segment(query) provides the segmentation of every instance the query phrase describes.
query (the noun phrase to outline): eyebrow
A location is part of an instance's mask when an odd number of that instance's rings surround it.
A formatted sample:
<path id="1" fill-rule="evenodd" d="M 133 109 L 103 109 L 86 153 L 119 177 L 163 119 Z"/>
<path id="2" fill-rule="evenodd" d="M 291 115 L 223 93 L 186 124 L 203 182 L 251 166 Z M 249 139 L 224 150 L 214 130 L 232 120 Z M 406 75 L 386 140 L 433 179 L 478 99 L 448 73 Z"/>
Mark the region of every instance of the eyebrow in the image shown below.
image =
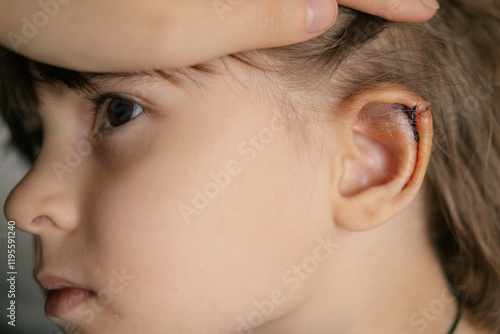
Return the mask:
<path id="1" fill-rule="evenodd" d="M 99 85 L 101 84 L 118 82 L 121 83 L 125 82 L 129 84 L 140 80 L 144 78 L 158 78 L 166 81 L 174 85 L 180 85 L 182 82 L 182 78 L 180 74 L 175 70 L 154 70 L 150 71 L 132 72 L 108 73 L 85 73 L 84 75 L 91 83 Z"/>
<path id="2" fill-rule="evenodd" d="M 85 77 L 91 82 L 96 84 L 113 83 L 115 82 L 120 83 L 128 83 L 126 84 L 137 83 L 134 81 L 139 81 L 145 78 L 154 78 L 166 81 L 173 85 L 178 86 L 182 85 L 186 79 L 195 83 L 199 80 L 201 76 L 208 74 L 214 74 L 218 72 L 211 66 L 207 64 L 199 64 L 187 68 L 169 69 L 158 69 L 146 71 L 134 72 L 104 73 L 84 73 Z"/>
<path id="3" fill-rule="evenodd" d="M 121 87 L 130 86 L 151 85 L 151 80 L 155 79 L 167 82 L 174 86 L 179 87 L 187 82 L 197 85 L 201 84 L 201 79 L 209 74 L 219 73 L 214 66 L 206 63 L 184 68 L 168 69 L 157 69 L 145 71 L 133 72 L 102 73 L 80 72 L 76 72 L 45 65 L 39 67 L 35 67 L 31 74 L 35 80 L 35 85 L 41 86 L 58 94 L 60 94 L 68 89 L 78 93 L 93 95 L 100 91 L 103 86 L 117 86 Z"/>

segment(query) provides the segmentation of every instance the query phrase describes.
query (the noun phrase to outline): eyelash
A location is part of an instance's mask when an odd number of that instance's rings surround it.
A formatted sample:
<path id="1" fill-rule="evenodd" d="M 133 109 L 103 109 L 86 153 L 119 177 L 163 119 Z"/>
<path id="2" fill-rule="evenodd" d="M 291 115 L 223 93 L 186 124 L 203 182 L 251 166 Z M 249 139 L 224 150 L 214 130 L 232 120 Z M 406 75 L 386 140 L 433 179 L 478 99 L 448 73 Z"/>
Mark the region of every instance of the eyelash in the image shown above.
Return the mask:
<path id="1" fill-rule="evenodd" d="M 124 100 L 132 103 L 142 109 L 141 113 L 146 114 L 146 108 L 142 105 L 134 100 L 134 99 L 127 95 L 116 93 L 105 93 L 107 94 L 102 94 L 92 97 L 87 98 L 92 104 L 92 108 L 90 112 L 94 118 L 94 127 L 95 129 L 98 121 L 103 124 L 99 124 L 94 134 L 105 134 L 110 135 L 119 130 L 123 130 L 128 124 L 140 115 L 140 113 L 129 120 L 117 126 L 112 126 L 110 125 L 108 129 L 104 129 L 104 124 L 102 123 L 106 120 L 107 115 L 102 113 L 106 113 L 107 111 L 102 109 L 108 106 L 109 108 L 109 103 L 114 99 Z"/>

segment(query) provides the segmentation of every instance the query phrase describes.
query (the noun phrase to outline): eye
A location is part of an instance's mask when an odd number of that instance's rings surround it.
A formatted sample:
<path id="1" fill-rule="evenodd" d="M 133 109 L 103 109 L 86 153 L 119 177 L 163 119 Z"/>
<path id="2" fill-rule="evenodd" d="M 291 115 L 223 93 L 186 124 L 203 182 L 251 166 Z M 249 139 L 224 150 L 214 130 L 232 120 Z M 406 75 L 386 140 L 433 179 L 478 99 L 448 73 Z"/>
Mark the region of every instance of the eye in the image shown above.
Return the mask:
<path id="1" fill-rule="evenodd" d="M 118 127 L 122 126 L 144 112 L 144 107 L 137 103 L 127 98 L 112 94 L 110 95 L 105 95 L 97 99 L 92 99 L 96 106 L 96 110 L 98 117 L 99 131 L 106 132 Z"/>

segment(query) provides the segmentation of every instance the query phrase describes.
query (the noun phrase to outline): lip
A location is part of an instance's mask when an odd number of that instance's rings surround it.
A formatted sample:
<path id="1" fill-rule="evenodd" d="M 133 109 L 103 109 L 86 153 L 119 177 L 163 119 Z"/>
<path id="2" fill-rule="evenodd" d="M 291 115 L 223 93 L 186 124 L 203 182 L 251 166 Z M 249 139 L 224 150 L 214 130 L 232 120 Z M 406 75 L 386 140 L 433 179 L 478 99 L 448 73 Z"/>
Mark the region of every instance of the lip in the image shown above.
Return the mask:
<path id="1" fill-rule="evenodd" d="M 39 274 L 34 277 L 43 288 L 48 291 L 48 296 L 45 305 L 45 312 L 47 316 L 58 318 L 95 296 L 94 292 L 84 288 L 68 280 L 55 276 L 43 274 Z"/>
<path id="2" fill-rule="evenodd" d="M 53 290 L 50 292 L 45 304 L 45 312 L 48 317 L 54 317 L 58 318 L 68 312 L 72 310 L 81 304 L 87 301 L 94 296 L 93 292 L 86 290 L 78 288 L 62 288 L 64 289 Z"/>

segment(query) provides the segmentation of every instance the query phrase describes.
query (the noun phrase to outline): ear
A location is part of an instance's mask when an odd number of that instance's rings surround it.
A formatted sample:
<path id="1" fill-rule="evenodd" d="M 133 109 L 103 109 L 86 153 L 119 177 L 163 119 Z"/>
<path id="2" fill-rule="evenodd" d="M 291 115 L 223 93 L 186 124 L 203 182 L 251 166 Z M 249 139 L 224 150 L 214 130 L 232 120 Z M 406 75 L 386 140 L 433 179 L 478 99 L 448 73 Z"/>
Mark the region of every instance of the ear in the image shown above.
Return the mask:
<path id="1" fill-rule="evenodd" d="M 420 188 L 426 172 L 432 146 L 432 118 L 429 104 L 418 95 L 403 87 L 395 85 L 378 85 L 364 90 L 344 101 L 339 108 L 342 130 L 335 131 L 339 144 L 334 154 L 332 169 L 334 219 L 336 224 L 346 229 L 355 231 L 366 230 L 376 227 L 398 214 L 414 199 Z"/>

